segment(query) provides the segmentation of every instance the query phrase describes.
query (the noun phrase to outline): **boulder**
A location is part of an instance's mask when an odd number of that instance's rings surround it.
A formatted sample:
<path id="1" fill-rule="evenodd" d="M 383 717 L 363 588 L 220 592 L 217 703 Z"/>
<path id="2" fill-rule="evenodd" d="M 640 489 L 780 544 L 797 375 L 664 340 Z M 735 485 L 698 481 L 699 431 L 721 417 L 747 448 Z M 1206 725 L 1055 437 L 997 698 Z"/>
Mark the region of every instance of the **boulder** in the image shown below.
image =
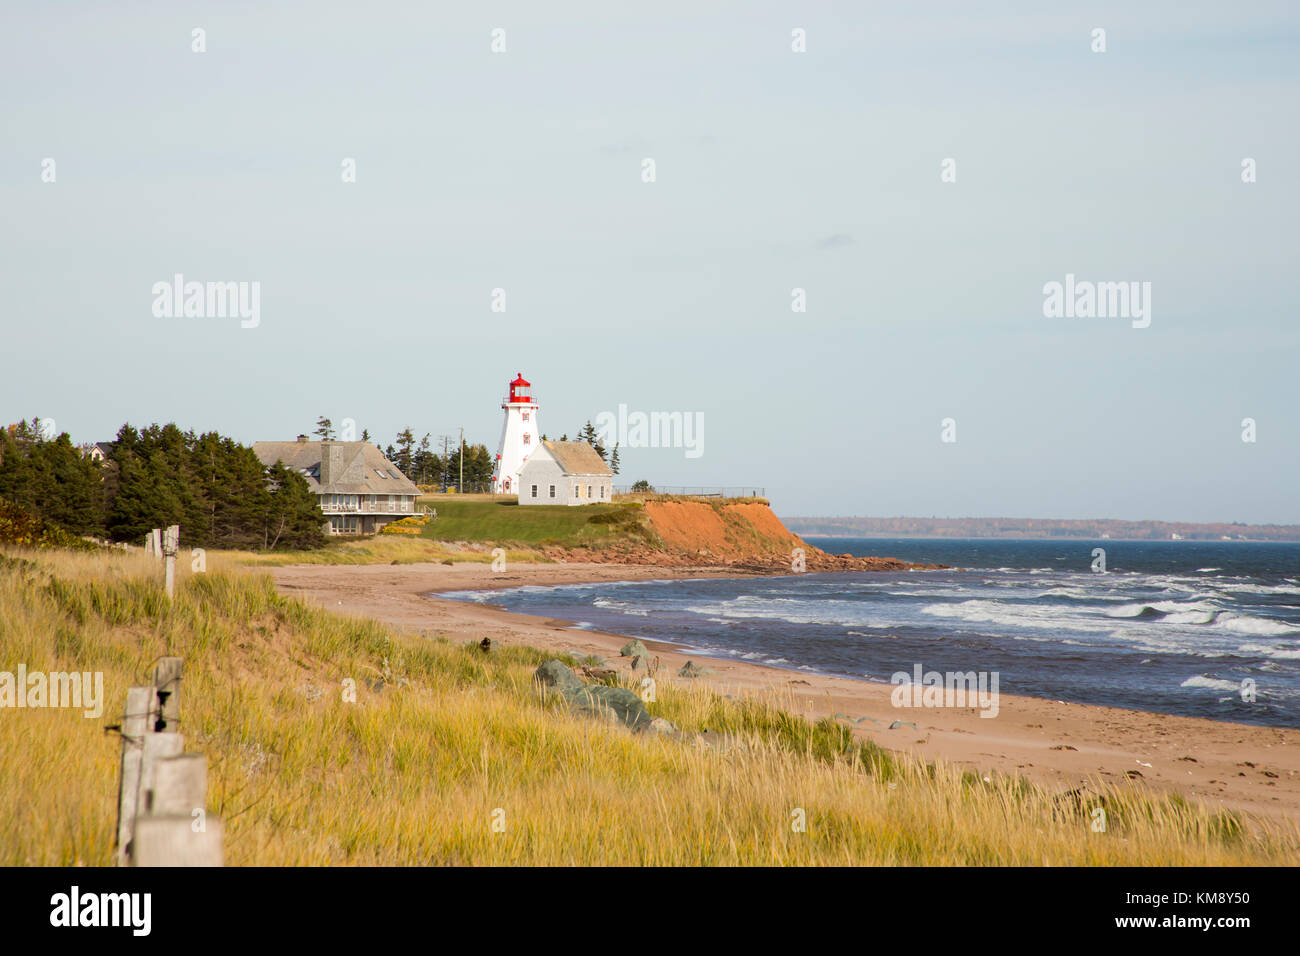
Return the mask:
<path id="1" fill-rule="evenodd" d="M 534 675 L 533 680 L 545 689 L 561 693 L 567 693 L 581 688 L 585 686 L 573 671 L 560 661 L 553 659 L 545 662 L 539 666 Z"/>
<path id="2" fill-rule="evenodd" d="M 696 678 L 704 676 L 706 672 L 705 669 L 688 660 L 678 671 L 678 676 L 686 678 Z"/>
<path id="3" fill-rule="evenodd" d="M 652 720 L 639 696 L 634 692 L 625 688 L 599 685 L 585 685 L 580 688 L 565 694 L 572 708 L 579 712 L 597 716 L 616 719 L 633 730 L 649 730 Z"/>
<path id="4" fill-rule="evenodd" d="M 631 669 L 635 671 L 639 669 L 644 670 L 649 670 L 649 659 L 644 653 L 639 653 L 633 656 L 631 664 Z"/>
<path id="5" fill-rule="evenodd" d="M 552 659 L 543 663 L 535 672 L 533 679 L 543 690 L 561 695 L 573 710 L 590 715 L 616 719 L 631 729 L 638 731 L 650 729 L 651 718 L 639 696 L 626 688 L 586 684 L 569 668 L 560 661 Z"/>
<path id="6" fill-rule="evenodd" d="M 648 651 L 643 643 L 638 640 L 632 640 L 623 646 L 620 651 L 621 655 L 625 657 L 648 656 Z"/>

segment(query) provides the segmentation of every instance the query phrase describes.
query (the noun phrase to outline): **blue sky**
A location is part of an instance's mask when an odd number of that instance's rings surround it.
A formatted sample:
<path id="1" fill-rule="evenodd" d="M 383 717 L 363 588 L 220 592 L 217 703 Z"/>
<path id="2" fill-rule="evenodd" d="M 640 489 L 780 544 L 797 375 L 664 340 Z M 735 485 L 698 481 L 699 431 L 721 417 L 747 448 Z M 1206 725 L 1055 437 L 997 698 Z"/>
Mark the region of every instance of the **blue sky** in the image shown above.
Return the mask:
<path id="1" fill-rule="evenodd" d="M 0 416 L 48 416 L 80 442 L 110 437 L 122 422 L 169 421 L 250 441 L 293 438 L 323 415 L 353 419 L 387 444 L 402 426 L 495 444 L 506 383 L 519 370 L 535 384 L 542 428 L 554 437 L 609 409 L 703 413 L 705 454 L 689 460 L 681 449 L 624 449 L 623 479 L 672 484 L 764 485 L 779 514 L 984 515 L 1300 522 L 1300 333 L 1296 320 L 1300 16 L 1290 4 L 848 3 L 467 4 L 183 3 L 8 4 L 0 40 L 0 289 L 7 360 L 0 367 Z M 178 272 L 193 280 L 261 282 L 261 325 L 249 330 L 230 318 L 155 318 L 151 286 Z M 1152 282 L 1152 321 L 1044 318 L 1042 286 L 1070 273 L 1087 280 Z M 1241 183 L 1242 158 L 1256 159 L 1258 182 Z M 957 420 L 957 442 L 940 442 L 942 419 Z M 807 53 L 790 51 L 793 28 L 807 30 Z M 794 287 L 807 290 L 807 313 L 790 311 Z M 940 182 L 940 162 L 956 159 L 957 182 Z M 356 158 L 357 182 L 340 181 L 343 158 Z M 1257 442 L 1240 441 L 1244 417 L 1257 420 Z M 1106 53 L 1090 51 L 1093 28 L 1106 29 Z M 206 53 L 191 52 L 192 28 L 206 30 Z M 492 289 L 506 289 L 506 312 L 490 311 Z M 56 160 L 56 182 L 40 181 L 44 158 Z M 506 53 L 489 50 L 496 27 L 505 29 Z M 643 158 L 655 159 L 656 182 L 641 181 Z"/>

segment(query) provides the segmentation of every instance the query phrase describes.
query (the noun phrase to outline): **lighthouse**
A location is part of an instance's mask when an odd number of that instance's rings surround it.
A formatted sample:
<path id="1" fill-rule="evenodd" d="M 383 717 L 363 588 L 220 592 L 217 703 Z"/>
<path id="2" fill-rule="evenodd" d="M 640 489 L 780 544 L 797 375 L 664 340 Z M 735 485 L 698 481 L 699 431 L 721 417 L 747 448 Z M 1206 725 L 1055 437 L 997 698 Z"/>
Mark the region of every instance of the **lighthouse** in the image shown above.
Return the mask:
<path id="1" fill-rule="evenodd" d="M 538 405 L 531 396 L 529 382 L 519 373 L 515 379 L 509 383 L 509 393 L 500 406 L 505 413 L 492 481 L 493 494 L 518 494 L 519 473 L 527 457 L 539 444 L 539 431 L 537 423 Z"/>

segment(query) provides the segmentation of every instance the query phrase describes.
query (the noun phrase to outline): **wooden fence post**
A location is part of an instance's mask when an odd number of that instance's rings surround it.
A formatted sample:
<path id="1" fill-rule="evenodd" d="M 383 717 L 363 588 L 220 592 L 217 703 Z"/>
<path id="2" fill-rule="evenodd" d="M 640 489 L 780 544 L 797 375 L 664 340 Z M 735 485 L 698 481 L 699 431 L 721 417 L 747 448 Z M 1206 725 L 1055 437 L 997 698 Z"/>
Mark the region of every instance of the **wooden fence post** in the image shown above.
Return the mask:
<path id="1" fill-rule="evenodd" d="M 184 737 L 180 732 L 179 693 L 183 662 L 180 657 L 162 657 L 155 666 L 153 686 L 129 688 L 122 728 L 123 744 L 121 777 L 119 782 L 118 865 L 147 866 L 224 866 L 224 828 L 221 820 L 206 813 L 207 757 L 200 753 L 183 754 Z M 172 542 L 176 526 L 167 529 Z"/>
<path id="2" fill-rule="evenodd" d="M 116 860 L 119 866 L 128 865 L 130 845 L 133 835 L 142 764 L 143 737 L 148 727 L 154 691 L 152 687 L 130 687 L 127 692 L 121 732 L 122 742 L 121 771 L 119 789 Z"/>
<path id="3" fill-rule="evenodd" d="M 182 659 L 178 657 L 164 657 L 159 659 L 154 671 L 154 700 L 151 707 L 152 720 L 150 730 L 161 733 L 174 733 L 179 731 L 180 726 L 179 713 L 182 672 Z"/>
<path id="4" fill-rule="evenodd" d="M 136 821 L 153 811 L 157 781 L 158 764 L 165 758 L 180 756 L 184 743 L 183 735 L 176 733 L 146 733 L 143 737 L 141 772 L 136 810 Z"/>
<path id="5" fill-rule="evenodd" d="M 179 525 L 171 525 L 166 528 L 163 544 L 163 553 L 165 561 L 165 589 L 169 601 L 174 599 L 175 565 L 179 539 Z"/>
<path id="6" fill-rule="evenodd" d="M 181 816 L 147 816 L 138 821 L 135 842 L 134 865 L 141 867 L 168 866 L 212 866 L 219 867 L 224 865 L 223 846 L 224 832 L 222 822 L 215 818 L 208 820 L 201 831 L 193 828 L 194 821 L 189 815 Z"/>

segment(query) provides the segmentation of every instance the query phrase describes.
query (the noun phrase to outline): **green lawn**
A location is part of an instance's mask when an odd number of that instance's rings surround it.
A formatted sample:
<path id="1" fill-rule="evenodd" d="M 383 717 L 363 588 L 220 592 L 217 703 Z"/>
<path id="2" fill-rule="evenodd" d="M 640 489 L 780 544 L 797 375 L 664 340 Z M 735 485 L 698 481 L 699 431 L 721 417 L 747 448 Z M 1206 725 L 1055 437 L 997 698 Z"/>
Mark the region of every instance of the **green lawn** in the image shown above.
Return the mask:
<path id="1" fill-rule="evenodd" d="M 629 522 L 639 522 L 640 509 L 632 506 L 605 504 L 581 506 L 548 505 L 520 506 L 515 501 L 459 500 L 450 496 L 440 496 L 436 501 L 426 501 L 437 510 L 438 517 L 425 526 L 422 533 L 425 537 L 447 541 L 508 541 L 535 543 L 581 544 L 627 532 Z M 626 520 L 612 522 L 607 518 L 591 523 L 594 517 L 613 514 L 626 515 Z"/>

